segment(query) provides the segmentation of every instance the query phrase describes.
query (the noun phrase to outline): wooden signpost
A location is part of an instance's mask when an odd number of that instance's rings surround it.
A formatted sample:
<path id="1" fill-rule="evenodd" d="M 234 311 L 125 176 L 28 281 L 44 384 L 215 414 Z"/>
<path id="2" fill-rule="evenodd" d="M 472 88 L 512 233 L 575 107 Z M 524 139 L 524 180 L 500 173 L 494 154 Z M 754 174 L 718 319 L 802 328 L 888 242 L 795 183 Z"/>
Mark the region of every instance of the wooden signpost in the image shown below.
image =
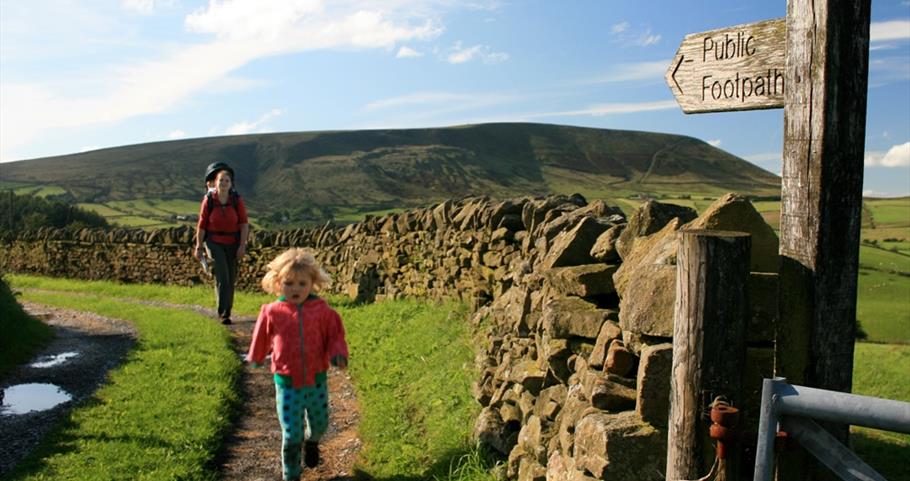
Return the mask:
<path id="1" fill-rule="evenodd" d="M 776 342 L 776 374 L 795 384 L 847 392 L 851 391 L 854 342 L 868 73 L 868 55 L 871 0 L 788 0 L 786 18 L 687 35 L 667 71 L 666 80 L 685 113 L 784 108 L 784 134 L 781 206 L 779 319 Z M 803 455 L 785 456 L 779 464 L 778 480 L 824 479 L 828 475 Z M 848 426 L 827 424 L 826 428 L 844 442 L 848 436 Z M 783 65 L 782 78 L 777 75 Z"/>

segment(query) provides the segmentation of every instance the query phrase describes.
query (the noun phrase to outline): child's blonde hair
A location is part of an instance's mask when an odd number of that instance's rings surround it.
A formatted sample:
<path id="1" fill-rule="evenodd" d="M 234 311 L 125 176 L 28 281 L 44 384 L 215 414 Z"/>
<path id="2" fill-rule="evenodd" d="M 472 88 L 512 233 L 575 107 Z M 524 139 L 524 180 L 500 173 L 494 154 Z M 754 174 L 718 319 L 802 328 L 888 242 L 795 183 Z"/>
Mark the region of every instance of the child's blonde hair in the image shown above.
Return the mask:
<path id="1" fill-rule="evenodd" d="M 272 294 L 278 294 L 280 290 L 280 283 L 291 273 L 303 273 L 309 276 L 313 284 L 313 290 L 317 291 L 331 284 L 331 278 L 319 265 L 311 253 L 301 248 L 291 248 L 281 254 L 268 264 L 268 271 L 260 282 L 265 291 Z"/>

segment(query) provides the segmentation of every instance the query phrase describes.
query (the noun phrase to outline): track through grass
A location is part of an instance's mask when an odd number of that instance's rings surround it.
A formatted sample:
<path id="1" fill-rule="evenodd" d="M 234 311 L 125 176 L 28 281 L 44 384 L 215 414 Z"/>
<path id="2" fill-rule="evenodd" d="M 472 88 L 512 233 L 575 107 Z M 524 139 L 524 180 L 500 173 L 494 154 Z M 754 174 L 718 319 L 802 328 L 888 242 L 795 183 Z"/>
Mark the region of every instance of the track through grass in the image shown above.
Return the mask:
<path id="1" fill-rule="evenodd" d="M 241 365 L 232 348 L 228 333 L 209 319 L 194 313 L 139 305 L 89 294 L 75 296 L 64 293 L 26 293 L 22 297 L 33 302 L 93 312 L 126 320 L 135 326 L 139 334 L 137 346 L 122 365 L 110 372 L 110 381 L 98 391 L 93 399 L 74 409 L 68 419 L 29 457 L 7 478 L 34 480 L 57 479 L 82 480 L 113 479 L 157 480 L 164 479 L 213 480 L 218 476 L 212 464 L 239 401 L 237 386 Z"/>

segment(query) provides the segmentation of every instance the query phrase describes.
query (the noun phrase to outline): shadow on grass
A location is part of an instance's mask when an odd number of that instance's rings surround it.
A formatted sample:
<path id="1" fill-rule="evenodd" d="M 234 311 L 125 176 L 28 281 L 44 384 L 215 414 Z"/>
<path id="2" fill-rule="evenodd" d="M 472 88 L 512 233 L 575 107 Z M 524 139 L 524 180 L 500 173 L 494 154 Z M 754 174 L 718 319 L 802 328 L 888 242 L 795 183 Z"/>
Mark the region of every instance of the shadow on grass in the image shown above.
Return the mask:
<path id="1" fill-rule="evenodd" d="M 910 454 L 910 442 L 894 442 L 877 437 L 870 432 L 860 431 L 850 433 L 850 442 L 855 453 L 865 462 L 885 478 L 890 481 L 910 481 L 910 472 L 907 468 L 907 459 Z"/>
<path id="2" fill-rule="evenodd" d="M 471 450 L 454 450 L 444 455 L 420 475 L 397 475 L 375 476 L 359 468 L 355 470 L 353 477 L 354 481 L 476 481 L 487 480 L 492 481 L 498 478 L 492 473 L 497 464 L 505 463 L 504 459 L 496 454 L 482 448 L 475 448 Z"/>
<path id="3" fill-rule="evenodd" d="M 70 418 L 68 413 L 45 439 L 11 471 L 0 476 L 2 481 L 35 477 L 42 475 L 54 475 L 53 469 L 45 460 L 50 458 L 68 455 L 76 451 L 79 444 L 85 441 L 92 441 L 108 443 L 119 443 L 138 444 L 145 447 L 163 448 L 174 451 L 180 447 L 156 436 L 146 435 L 129 435 L 87 434 L 73 435 L 79 428 Z M 93 398 L 80 405 L 84 406 L 99 402 Z"/>

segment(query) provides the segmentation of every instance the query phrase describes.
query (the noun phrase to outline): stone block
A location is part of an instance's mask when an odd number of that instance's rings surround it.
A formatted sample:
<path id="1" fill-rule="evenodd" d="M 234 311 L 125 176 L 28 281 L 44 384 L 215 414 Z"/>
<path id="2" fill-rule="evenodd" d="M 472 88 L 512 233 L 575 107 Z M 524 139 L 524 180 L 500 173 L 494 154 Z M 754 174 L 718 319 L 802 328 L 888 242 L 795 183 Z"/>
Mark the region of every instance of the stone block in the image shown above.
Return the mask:
<path id="1" fill-rule="evenodd" d="M 621 340 L 617 339 L 610 344 L 606 358 L 604 369 L 607 372 L 622 377 L 626 377 L 632 370 L 635 366 L 638 360 L 636 356 L 630 351 L 625 346 Z"/>
<path id="2" fill-rule="evenodd" d="M 615 412 L 633 409 L 636 403 L 636 393 L 635 389 L 608 379 L 607 375 L 601 372 L 590 369 L 586 370 L 582 381 L 585 395 L 594 408 Z"/>
<path id="3" fill-rule="evenodd" d="M 613 276 L 619 266 L 600 263 L 577 266 L 561 267 L 549 269 L 544 275 L 553 290 L 563 296 L 591 297 L 614 293 Z"/>
<path id="4" fill-rule="evenodd" d="M 652 200 L 644 203 L 631 216 L 626 227 L 616 241 L 616 249 L 624 262 L 632 249 L 638 238 L 650 235 L 661 230 L 673 219 L 679 219 L 680 225 L 697 218 L 697 212 L 692 208 L 656 202 Z"/>
<path id="5" fill-rule="evenodd" d="M 607 350 L 611 342 L 615 339 L 619 339 L 622 335 L 622 331 L 619 325 L 615 322 L 611 321 L 607 321 L 602 326 L 595 343 L 594 348 L 587 361 L 591 367 L 598 369 L 602 368 L 606 359 Z"/>
<path id="6" fill-rule="evenodd" d="M 667 426 L 669 412 L 670 378 L 672 366 L 672 344 L 666 343 L 653 346 L 648 346 L 642 349 L 640 362 L 637 377 L 636 411 L 643 421 L 663 428 Z"/>
<path id="7" fill-rule="evenodd" d="M 627 224 L 619 224 L 611 227 L 599 236 L 592 247 L 590 254 L 592 258 L 598 261 L 608 263 L 615 263 L 621 260 L 616 247 L 616 242 L 622 232 L 625 228 Z"/>
<path id="8" fill-rule="evenodd" d="M 614 310 L 600 309 L 595 305 L 576 297 L 561 297 L 552 299 L 544 305 L 543 314 L 543 331 L 553 338 L 567 338 L 575 336 L 593 339 L 597 337 L 604 322 L 616 314 Z"/>
<path id="9" fill-rule="evenodd" d="M 745 197 L 734 193 L 727 193 L 713 203 L 698 217 L 683 227 L 688 230 L 695 230 L 699 229 L 733 231 L 745 232 L 751 234 L 751 242 L 750 271 L 777 273 L 779 269 L 779 241 L 776 234 L 754 207 Z"/>
<path id="10" fill-rule="evenodd" d="M 592 474 L 597 479 L 614 479 L 628 481 L 640 481 L 660 479 L 665 471 L 666 445 L 666 435 L 640 420 L 634 412 L 611 414 L 599 412 L 593 412 L 586 415 L 578 421 L 575 432 L 574 460 L 577 466 Z"/>
<path id="11" fill-rule="evenodd" d="M 590 254 L 591 249 L 599 236 L 611 226 L 601 223 L 589 217 L 582 217 L 572 229 L 559 234 L 553 239 L 553 243 L 542 263 L 544 268 L 550 268 L 585 264 L 595 262 Z"/>

